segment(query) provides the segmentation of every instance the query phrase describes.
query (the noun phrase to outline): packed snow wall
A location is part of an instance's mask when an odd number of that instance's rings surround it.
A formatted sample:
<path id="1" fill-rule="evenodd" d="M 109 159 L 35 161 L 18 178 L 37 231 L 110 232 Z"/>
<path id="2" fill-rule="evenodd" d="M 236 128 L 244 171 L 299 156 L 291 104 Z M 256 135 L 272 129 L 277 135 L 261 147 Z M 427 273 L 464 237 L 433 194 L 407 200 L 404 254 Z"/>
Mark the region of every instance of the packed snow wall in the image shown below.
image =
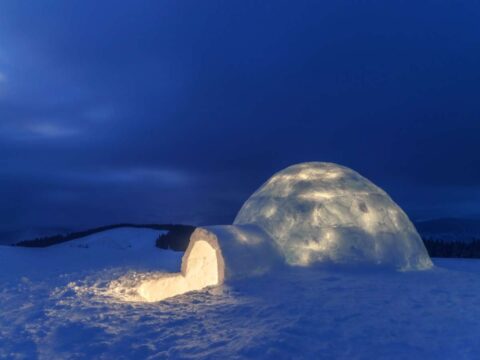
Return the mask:
<path id="1" fill-rule="evenodd" d="M 405 213 L 384 191 L 356 172 L 346 167 L 331 163 L 311 162 L 291 166 L 275 174 L 246 201 L 235 219 L 234 224 L 254 224 L 266 231 L 282 250 L 288 263 L 298 265 L 307 265 L 320 262 L 327 262 L 349 264 L 378 264 L 404 270 L 425 269 L 432 267 L 432 263 L 422 241 L 415 228 Z"/>
<path id="2" fill-rule="evenodd" d="M 255 225 L 248 225 L 240 226 L 226 225 L 197 228 L 191 236 L 189 245 L 182 259 L 181 272 L 164 274 L 160 277 L 143 282 L 138 289 L 138 293 L 147 301 L 157 301 L 185 293 L 221 284 L 227 279 L 247 277 L 261 275 L 282 264 L 283 260 L 282 256 L 274 241 L 261 229 Z"/>

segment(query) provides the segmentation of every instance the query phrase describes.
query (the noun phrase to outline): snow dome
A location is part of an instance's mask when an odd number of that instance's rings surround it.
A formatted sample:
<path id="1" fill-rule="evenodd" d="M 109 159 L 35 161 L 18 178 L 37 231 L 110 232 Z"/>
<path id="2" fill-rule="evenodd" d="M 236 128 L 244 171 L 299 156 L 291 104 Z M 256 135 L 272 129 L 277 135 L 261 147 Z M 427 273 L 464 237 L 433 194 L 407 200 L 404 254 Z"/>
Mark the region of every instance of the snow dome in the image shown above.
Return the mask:
<path id="1" fill-rule="evenodd" d="M 266 232 L 281 248 L 288 263 L 296 265 L 307 265 L 317 262 L 327 262 L 351 264 L 378 264 L 404 270 L 425 269 L 432 267 L 432 263 L 420 237 L 412 223 L 403 211 L 384 191 L 356 172 L 346 167 L 331 163 L 310 162 L 291 166 L 277 173 L 258 189 L 245 203 L 235 219 L 234 224 L 256 224 Z"/>

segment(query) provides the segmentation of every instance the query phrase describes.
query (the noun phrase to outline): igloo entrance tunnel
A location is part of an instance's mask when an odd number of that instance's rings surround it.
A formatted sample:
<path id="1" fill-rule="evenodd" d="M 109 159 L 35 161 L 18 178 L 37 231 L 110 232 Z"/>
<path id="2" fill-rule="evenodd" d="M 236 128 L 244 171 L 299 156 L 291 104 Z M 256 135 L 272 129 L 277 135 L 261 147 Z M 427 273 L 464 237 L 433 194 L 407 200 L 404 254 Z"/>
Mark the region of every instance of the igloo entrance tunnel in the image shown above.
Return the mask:
<path id="1" fill-rule="evenodd" d="M 197 228 L 190 238 L 189 245 L 182 259 L 181 273 L 167 274 L 159 279 L 146 281 L 139 287 L 139 294 L 149 301 L 155 301 L 222 283 L 226 279 L 264 274 L 282 263 L 304 266 L 316 263 L 328 263 L 352 265 L 377 265 L 403 270 L 424 270 L 433 266 L 421 239 L 413 225 L 401 208 L 381 189 L 353 170 L 333 163 L 310 162 L 291 166 L 277 173 L 258 189 L 243 205 L 234 221 L 234 225 Z"/>
<path id="2" fill-rule="evenodd" d="M 262 229 L 254 225 L 243 225 L 237 226 L 225 225 L 197 228 L 191 236 L 189 244 L 182 259 L 181 273 L 164 273 L 160 278 L 144 281 L 138 288 L 138 294 L 147 301 L 157 301 L 188 292 L 198 290 L 223 283 L 225 279 L 230 279 L 254 276 L 263 274 L 283 264 L 283 258 L 275 243 Z"/>

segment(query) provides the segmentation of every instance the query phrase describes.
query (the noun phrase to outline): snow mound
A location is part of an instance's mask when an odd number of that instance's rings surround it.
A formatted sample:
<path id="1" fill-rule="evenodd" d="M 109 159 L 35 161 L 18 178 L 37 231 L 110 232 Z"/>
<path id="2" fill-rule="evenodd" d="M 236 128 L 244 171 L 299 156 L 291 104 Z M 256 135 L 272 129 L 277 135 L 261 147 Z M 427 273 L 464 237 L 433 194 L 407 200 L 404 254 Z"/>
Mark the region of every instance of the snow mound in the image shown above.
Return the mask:
<path id="1" fill-rule="evenodd" d="M 307 265 L 317 262 L 328 262 L 348 264 L 377 264 L 404 270 L 426 269 L 433 266 L 421 239 L 411 221 L 398 205 L 381 189 L 353 170 L 333 163 L 311 162 L 291 166 L 275 174 L 248 199 L 240 210 L 233 224 L 256 224 L 272 237 L 282 250 L 288 263 L 298 265 Z"/>
<path id="2" fill-rule="evenodd" d="M 263 231 L 255 225 L 238 226 L 226 225 L 197 228 L 191 236 L 189 245 L 182 259 L 181 272 L 177 273 L 166 273 L 159 277 L 145 281 L 138 288 L 139 295 L 148 302 L 158 301 L 189 292 L 203 289 L 207 287 L 222 284 L 226 278 L 230 279 L 261 275 L 273 268 L 280 265 L 282 261 L 282 257 L 273 240 Z"/>
<path id="3" fill-rule="evenodd" d="M 159 236 L 168 232 L 163 230 L 157 230 L 145 228 L 135 228 L 123 227 L 102 231 L 97 233 L 56 245 L 56 247 L 65 247 L 69 248 L 73 247 L 103 250 L 125 250 L 129 249 L 136 250 L 151 249 L 155 247 L 155 241 Z"/>

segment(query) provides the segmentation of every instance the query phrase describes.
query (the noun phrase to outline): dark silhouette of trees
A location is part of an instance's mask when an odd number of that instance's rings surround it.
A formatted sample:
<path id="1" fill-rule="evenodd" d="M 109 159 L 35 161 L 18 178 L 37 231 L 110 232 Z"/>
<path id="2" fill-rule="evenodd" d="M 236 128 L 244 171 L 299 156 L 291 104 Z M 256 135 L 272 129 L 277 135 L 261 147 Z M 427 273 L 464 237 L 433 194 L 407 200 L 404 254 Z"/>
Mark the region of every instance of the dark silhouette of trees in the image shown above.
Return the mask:
<path id="1" fill-rule="evenodd" d="M 428 252 L 431 257 L 459 258 L 480 258 L 480 239 L 474 238 L 470 242 L 451 241 L 447 241 L 439 239 L 425 238 L 423 240 Z"/>
<path id="2" fill-rule="evenodd" d="M 170 249 L 176 251 L 186 251 L 188 246 L 191 235 L 195 229 L 195 227 L 186 225 L 180 225 L 171 230 L 167 233 L 159 236 L 156 241 L 156 246 L 163 249 Z"/>

